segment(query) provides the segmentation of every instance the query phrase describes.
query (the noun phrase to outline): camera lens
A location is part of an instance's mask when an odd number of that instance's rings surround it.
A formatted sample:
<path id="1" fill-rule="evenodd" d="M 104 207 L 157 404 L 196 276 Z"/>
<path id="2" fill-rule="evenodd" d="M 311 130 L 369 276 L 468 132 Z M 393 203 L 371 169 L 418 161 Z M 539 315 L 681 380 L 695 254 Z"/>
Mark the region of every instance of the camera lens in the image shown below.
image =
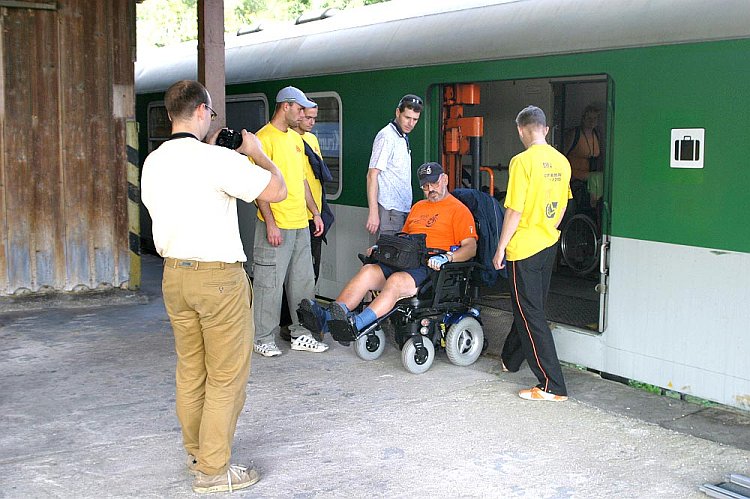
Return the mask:
<path id="1" fill-rule="evenodd" d="M 233 130 L 226 128 L 221 130 L 216 140 L 216 145 L 227 148 L 232 149 L 237 149 L 242 143 L 242 137 L 241 132 L 236 132 Z"/>

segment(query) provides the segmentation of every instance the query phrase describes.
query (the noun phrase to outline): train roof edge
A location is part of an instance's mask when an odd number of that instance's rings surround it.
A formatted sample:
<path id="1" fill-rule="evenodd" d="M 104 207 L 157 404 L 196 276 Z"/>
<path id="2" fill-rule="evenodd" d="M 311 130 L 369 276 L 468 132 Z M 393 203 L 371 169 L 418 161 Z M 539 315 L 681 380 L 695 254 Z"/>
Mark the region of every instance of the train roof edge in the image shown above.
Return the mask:
<path id="1" fill-rule="evenodd" d="M 452 0 L 393 0 L 389 2 L 352 9 L 323 20 L 297 25 L 277 25 L 271 30 L 226 38 L 226 84 L 294 78 L 328 74 L 339 74 L 382 69 L 584 52 L 644 46 L 746 38 L 750 38 L 750 11 L 746 0 L 722 0 L 715 2 L 700 0 L 643 0 L 619 3 L 608 0 L 467 0 L 458 5 Z M 136 93 L 161 92 L 178 79 L 197 77 L 196 42 L 151 51 L 136 63 Z"/>

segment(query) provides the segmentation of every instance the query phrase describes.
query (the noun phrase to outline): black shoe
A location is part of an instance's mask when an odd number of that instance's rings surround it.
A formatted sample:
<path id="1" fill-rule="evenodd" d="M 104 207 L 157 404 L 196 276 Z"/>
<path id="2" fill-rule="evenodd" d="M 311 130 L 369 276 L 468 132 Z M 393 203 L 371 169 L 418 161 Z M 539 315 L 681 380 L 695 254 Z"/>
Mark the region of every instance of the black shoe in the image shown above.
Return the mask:
<path id="1" fill-rule="evenodd" d="M 342 305 L 336 302 L 332 302 L 329 308 L 331 319 L 328 325 L 329 330 L 334 339 L 344 346 L 348 346 L 350 342 L 356 340 L 359 332 L 355 324 L 354 315 L 346 312 Z"/>
<path id="2" fill-rule="evenodd" d="M 324 333 L 328 331 L 327 324 L 327 319 L 325 310 L 315 301 L 310 299 L 303 299 L 300 304 L 297 314 L 302 325 L 311 332 L 314 338 L 322 342 Z"/>
<path id="3" fill-rule="evenodd" d="M 291 337 L 288 326 L 283 326 L 285 327 L 280 328 L 280 332 L 279 335 L 281 339 L 287 342 L 291 342 Z"/>

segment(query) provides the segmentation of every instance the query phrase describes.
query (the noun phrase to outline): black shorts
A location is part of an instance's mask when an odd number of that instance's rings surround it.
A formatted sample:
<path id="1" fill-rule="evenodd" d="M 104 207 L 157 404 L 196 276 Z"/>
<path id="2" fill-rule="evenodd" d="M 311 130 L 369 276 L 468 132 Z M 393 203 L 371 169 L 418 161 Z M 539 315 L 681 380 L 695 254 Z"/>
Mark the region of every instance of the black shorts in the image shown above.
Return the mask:
<path id="1" fill-rule="evenodd" d="M 429 275 L 430 268 L 424 266 L 403 270 L 394 269 L 382 263 L 377 262 L 376 264 L 381 268 L 386 279 L 388 279 L 393 273 L 398 272 L 404 272 L 408 274 L 413 278 L 416 287 L 418 287 L 426 280 Z"/>

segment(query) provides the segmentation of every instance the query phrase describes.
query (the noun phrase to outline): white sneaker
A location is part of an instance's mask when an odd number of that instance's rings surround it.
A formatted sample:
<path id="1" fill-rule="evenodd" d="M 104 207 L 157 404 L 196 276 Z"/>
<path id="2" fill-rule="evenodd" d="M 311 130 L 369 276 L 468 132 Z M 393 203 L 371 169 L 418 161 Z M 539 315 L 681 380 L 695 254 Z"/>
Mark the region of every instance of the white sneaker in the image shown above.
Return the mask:
<path id="1" fill-rule="evenodd" d="M 198 471 L 192 485 L 193 491 L 197 493 L 230 492 L 248 487 L 256 483 L 260 480 L 260 475 L 255 469 L 233 464 L 229 466 L 226 473 L 215 475 L 206 475 Z"/>
<path id="2" fill-rule="evenodd" d="M 275 342 L 271 341 L 271 342 L 261 344 L 257 343 L 254 344 L 254 351 L 257 353 L 266 357 L 271 357 L 278 356 L 282 354 L 281 350 L 276 346 Z"/>
<path id="3" fill-rule="evenodd" d="M 306 351 L 317 353 L 320 353 L 325 351 L 329 348 L 327 344 L 315 340 L 311 335 L 305 334 L 298 337 L 292 339 L 291 346 L 291 350 Z"/>

